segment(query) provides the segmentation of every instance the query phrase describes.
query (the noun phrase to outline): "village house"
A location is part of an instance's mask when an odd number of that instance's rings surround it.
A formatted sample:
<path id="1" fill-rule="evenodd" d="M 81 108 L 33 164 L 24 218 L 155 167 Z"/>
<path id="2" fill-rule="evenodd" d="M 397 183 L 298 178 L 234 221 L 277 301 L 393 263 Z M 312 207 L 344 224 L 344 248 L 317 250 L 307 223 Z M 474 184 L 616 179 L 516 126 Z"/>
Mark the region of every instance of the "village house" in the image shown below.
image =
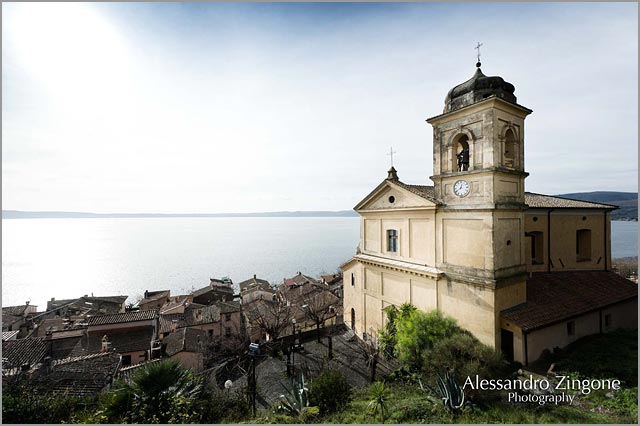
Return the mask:
<path id="1" fill-rule="evenodd" d="M 125 302 L 129 296 L 93 296 L 93 293 L 91 296 L 85 295 L 79 298 L 75 299 L 57 300 L 54 298 L 47 302 L 46 312 L 42 313 L 45 318 L 62 317 L 67 317 L 75 315 L 89 315 L 110 314 L 121 313 L 125 312 Z"/>
<path id="2" fill-rule="evenodd" d="M 113 381 L 121 366 L 121 357 L 116 352 L 110 351 L 56 360 L 47 359 L 39 368 L 30 373 L 30 382 L 40 393 L 64 396 L 84 397 L 106 392 L 111 388 Z"/>
<path id="3" fill-rule="evenodd" d="M 267 280 L 259 279 L 254 273 L 254 277 L 239 283 L 240 293 L 241 300 L 243 304 L 247 304 L 257 299 L 272 299 L 276 293 L 276 291 Z"/>
<path id="4" fill-rule="evenodd" d="M 2 342 L 2 376 L 12 376 L 22 372 L 27 372 L 42 362 L 50 353 L 50 344 L 43 338 L 34 338 L 30 337 L 28 338 L 7 340 Z"/>
<path id="5" fill-rule="evenodd" d="M 33 327 L 32 318 L 37 311 L 37 306 L 32 305 L 28 302 L 24 305 L 16 306 L 2 307 L 2 331 L 19 331 L 18 338 L 25 337 Z"/>
<path id="6" fill-rule="evenodd" d="M 274 339 L 274 333 L 279 337 L 316 329 L 342 322 L 342 303 L 339 297 L 334 294 L 329 286 L 313 278 L 299 272 L 291 278 L 285 278 L 274 294 L 267 298 L 251 298 L 246 303 L 244 296 L 242 307 L 248 336 L 252 342 L 260 342 Z"/>
<path id="7" fill-rule="evenodd" d="M 620 327 L 637 327 L 637 286 L 611 272 L 610 213 L 615 206 L 525 192 L 524 120 L 533 111 L 517 103 L 514 86 L 500 77 L 484 76 L 479 65 L 472 78 L 450 90 L 446 97 L 443 113 L 427 120 L 433 127 L 433 186 L 403 183 L 393 165 L 384 180 L 353 209 L 360 215 L 360 242 L 356 255 L 342 266 L 345 279 L 344 306 L 346 321 L 360 335 L 375 335 L 383 326 L 387 306 L 410 303 L 425 311 L 437 310 L 454 319 L 484 343 L 502 351 L 506 358 L 526 364 L 538 358 L 544 351 L 565 346 L 579 337 Z"/>
<path id="8" fill-rule="evenodd" d="M 163 341 L 164 351 L 169 358 L 177 360 L 186 368 L 192 369 L 195 372 L 201 372 L 204 368 L 204 359 L 210 342 L 208 334 L 205 330 L 201 330 L 189 327 L 184 327 L 168 335 Z"/>
<path id="9" fill-rule="evenodd" d="M 159 309 L 171 300 L 170 295 L 170 290 L 166 290 L 152 291 L 145 290 L 143 299 L 139 301 L 137 305 L 140 310 L 157 310 Z"/>
<path id="10" fill-rule="evenodd" d="M 122 356 L 122 365 L 126 366 L 139 363 L 160 356 L 160 345 L 158 337 L 158 312 L 154 310 L 142 311 L 142 310 L 118 314 L 94 316 L 88 319 L 86 332 L 73 349 L 72 355 L 78 356 L 113 350 Z"/>
<path id="11" fill-rule="evenodd" d="M 204 305 L 209 305 L 217 301 L 232 301 L 234 297 L 234 292 L 232 286 L 233 282 L 228 278 L 219 279 L 211 278 L 209 285 L 197 290 L 192 293 L 194 303 L 198 303 Z"/>

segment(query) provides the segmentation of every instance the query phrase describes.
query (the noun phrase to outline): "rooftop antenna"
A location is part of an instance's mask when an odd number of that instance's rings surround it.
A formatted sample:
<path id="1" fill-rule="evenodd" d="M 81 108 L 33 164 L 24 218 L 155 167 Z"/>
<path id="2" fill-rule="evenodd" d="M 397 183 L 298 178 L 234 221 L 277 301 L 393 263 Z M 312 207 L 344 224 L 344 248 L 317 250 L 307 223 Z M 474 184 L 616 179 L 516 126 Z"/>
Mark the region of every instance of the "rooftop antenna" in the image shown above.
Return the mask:
<path id="1" fill-rule="evenodd" d="M 479 68 L 480 68 L 481 64 L 480 59 L 480 48 L 483 44 L 479 42 L 478 42 L 476 47 L 475 48 L 477 51 L 477 60 L 476 67 Z"/>
<path id="2" fill-rule="evenodd" d="M 389 154 L 386 154 L 390 156 L 391 167 L 393 167 L 393 154 L 397 153 L 396 152 L 396 150 L 395 152 L 391 146 Z"/>

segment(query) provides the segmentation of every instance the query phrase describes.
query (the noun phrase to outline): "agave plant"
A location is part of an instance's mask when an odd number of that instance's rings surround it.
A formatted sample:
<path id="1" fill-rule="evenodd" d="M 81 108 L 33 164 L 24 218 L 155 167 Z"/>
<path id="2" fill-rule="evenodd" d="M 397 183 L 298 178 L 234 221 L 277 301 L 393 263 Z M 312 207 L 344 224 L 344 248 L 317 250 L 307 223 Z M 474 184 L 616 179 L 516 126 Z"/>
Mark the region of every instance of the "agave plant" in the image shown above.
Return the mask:
<path id="1" fill-rule="evenodd" d="M 290 379 L 290 388 L 287 388 L 285 385 L 281 384 L 286 393 L 281 395 L 281 400 L 277 408 L 277 410 L 291 416 L 301 416 L 309 407 L 308 392 L 303 373 L 299 370 L 297 376 L 292 376 Z"/>
<path id="2" fill-rule="evenodd" d="M 442 403 L 447 410 L 451 412 L 455 412 L 460 411 L 464 408 L 466 404 L 464 391 L 458 383 L 454 372 L 452 375 L 447 369 L 444 378 L 436 372 L 436 389 L 426 384 L 426 390 L 425 387 L 419 379 L 420 388 L 424 391 L 428 391 L 435 395 Z"/>

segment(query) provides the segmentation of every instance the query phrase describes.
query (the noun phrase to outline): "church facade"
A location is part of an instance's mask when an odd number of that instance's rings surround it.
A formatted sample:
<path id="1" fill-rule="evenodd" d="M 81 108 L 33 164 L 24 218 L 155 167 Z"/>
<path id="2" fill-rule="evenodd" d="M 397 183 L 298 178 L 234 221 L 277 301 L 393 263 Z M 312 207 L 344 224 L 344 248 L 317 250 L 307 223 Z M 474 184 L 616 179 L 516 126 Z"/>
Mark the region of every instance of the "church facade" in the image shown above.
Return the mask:
<path id="1" fill-rule="evenodd" d="M 544 350 L 563 346 L 582 336 L 637 324 L 637 285 L 610 272 L 610 213 L 616 206 L 567 199 L 525 192 L 525 119 L 533 111 L 517 103 L 514 86 L 500 77 L 485 76 L 479 67 L 471 79 L 453 88 L 447 95 L 443 113 L 427 120 L 433 127 L 433 186 L 407 184 L 401 181 L 393 166 L 384 180 L 353 209 L 360 214 L 360 242 L 357 254 L 342 266 L 344 277 L 344 321 L 361 335 L 375 335 L 385 322 L 385 307 L 410 303 L 424 311 L 437 310 L 456 319 L 459 325 L 469 330 L 482 342 L 503 351 L 506 357 L 525 364 L 538 358 Z"/>

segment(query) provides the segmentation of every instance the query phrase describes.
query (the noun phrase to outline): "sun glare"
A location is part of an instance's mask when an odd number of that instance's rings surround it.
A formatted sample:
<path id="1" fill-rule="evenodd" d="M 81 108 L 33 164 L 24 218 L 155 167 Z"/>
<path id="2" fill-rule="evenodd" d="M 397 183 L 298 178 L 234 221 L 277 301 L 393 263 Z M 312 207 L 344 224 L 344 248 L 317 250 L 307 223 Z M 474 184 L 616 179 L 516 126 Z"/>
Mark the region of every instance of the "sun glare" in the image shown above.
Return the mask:
<path id="1" fill-rule="evenodd" d="M 100 94 L 108 95 L 112 89 L 122 86 L 126 76 L 127 54 L 125 43 L 114 27 L 96 12 L 91 4 L 73 3 L 21 3 L 12 5 L 6 11 L 3 34 L 7 48 L 14 49 L 20 65 L 29 76 L 43 85 L 46 90 L 57 96 L 63 91 L 67 100 L 78 101 L 78 97 Z"/>

